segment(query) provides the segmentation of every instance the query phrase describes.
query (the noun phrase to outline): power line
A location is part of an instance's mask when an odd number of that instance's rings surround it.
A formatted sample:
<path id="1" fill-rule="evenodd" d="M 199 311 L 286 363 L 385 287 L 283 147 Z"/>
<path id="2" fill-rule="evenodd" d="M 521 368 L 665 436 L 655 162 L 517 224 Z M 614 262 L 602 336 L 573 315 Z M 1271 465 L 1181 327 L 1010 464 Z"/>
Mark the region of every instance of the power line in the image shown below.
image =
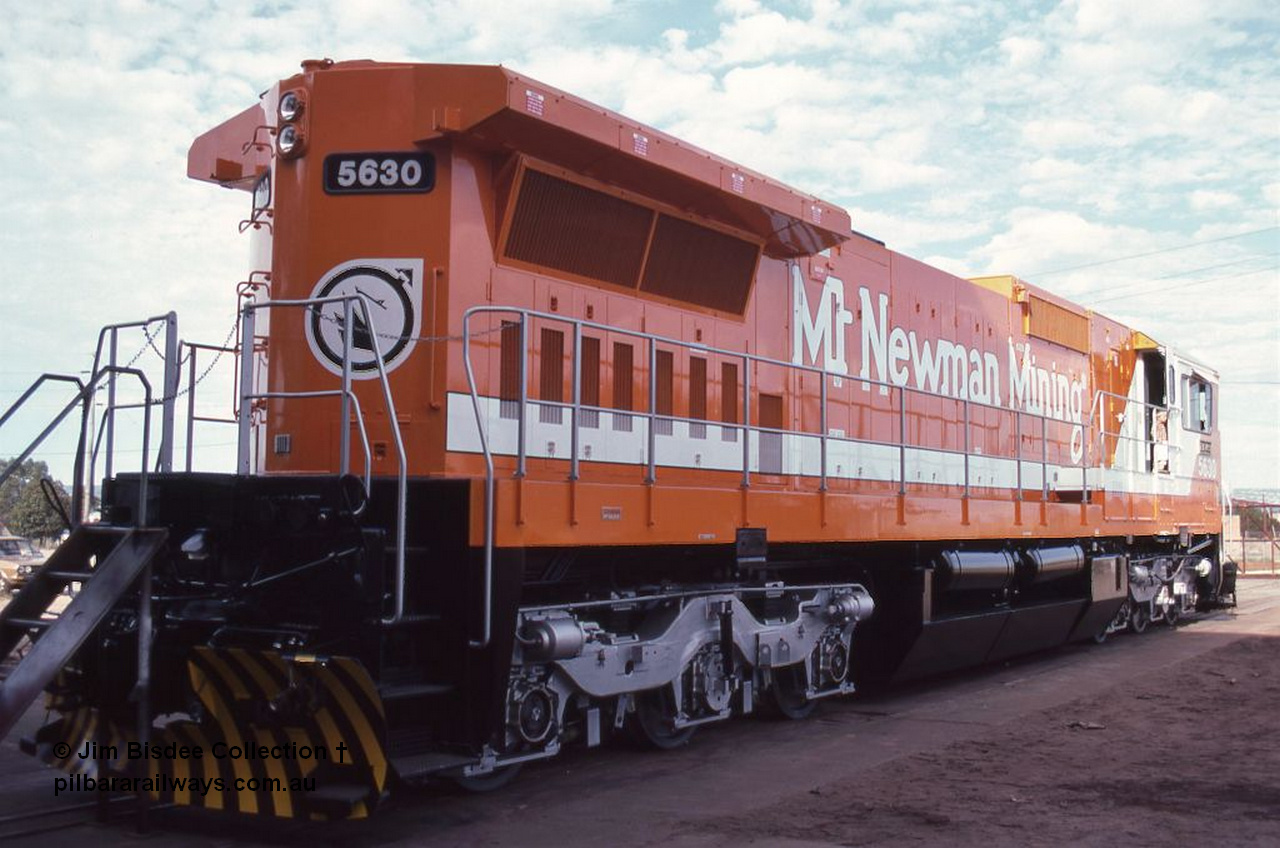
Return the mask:
<path id="1" fill-rule="evenodd" d="M 1168 248 L 1072 266 L 1044 271 L 1031 272 L 1027 274 L 1028 278 L 1040 277 L 1099 266 L 1113 263 L 1178 251 L 1197 246 L 1242 238 L 1249 236 L 1280 229 L 1280 226 L 1270 226 L 1255 230 L 1228 236 L 1188 243 Z"/>
<path id="2" fill-rule="evenodd" d="M 1112 286 L 1101 286 L 1090 288 L 1070 296 L 1074 300 L 1079 301 L 1091 296 L 1095 293 L 1109 297 L 1119 292 L 1127 292 L 1130 288 L 1146 286 L 1147 283 L 1154 283 L 1163 279 L 1171 279 L 1222 268 L 1230 268 L 1235 265 L 1240 265 L 1268 257 L 1280 256 L 1280 254 L 1250 254 L 1242 259 L 1215 265 L 1204 265 L 1200 268 L 1191 268 L 1170 274 L 1162 274 L 1158 277 L 1149 277 L 1145 279 L 1137 279 Z"/>
<path id="3" fill-rule="evenodd" d="M 1113 297 L 1096 299 L 1092 300 L 1093 304 L 1104 303 L 1159 292 L 1167 292 L 1213 282 L 1275 271 L 1274 266 L 1262 269 L 1200 280 L 1192 281 L 1180 285 L 1168 286 L 1158 286 L 1153 288 L 1117 295 Z"/>
<path id="4" fill-rule="evenodd" d="M 1255 253 L 1239 260 L 1186 270 L 1140 280 L 1132 280 L 1113 286 L 1101 286 L 1074 296 L 1078 298 L 1088 296 L 1088 291 L 1095 291 L 1101 294 L 1109 295 L 1151 282 L 1179 277 L 1202 272 L 1235 266 L 1255 261 L 1260 258 L 1275 258 L 1278 254 L 1272 253 Z"/>

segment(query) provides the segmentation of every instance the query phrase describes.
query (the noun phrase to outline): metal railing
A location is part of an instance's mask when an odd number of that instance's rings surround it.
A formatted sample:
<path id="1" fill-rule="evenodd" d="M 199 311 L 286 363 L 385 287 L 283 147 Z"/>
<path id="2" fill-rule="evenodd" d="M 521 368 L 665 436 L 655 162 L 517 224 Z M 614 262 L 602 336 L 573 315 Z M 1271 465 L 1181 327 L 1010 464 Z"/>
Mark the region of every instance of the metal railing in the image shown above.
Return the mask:
<path id="1" fill-rule="evenodd" d="M 215 353 L 215 360 L 223 354 L 237 354 L 238 349 L 231 347 L 181 341 L 178 350 L 187 349 L 185 360 L 188 368 L 186 445 L 185 450 L 185 470 L 190 473 L 193 469 L 196 422 L 237 425 L 239 420 L 235 417 L 227 418 L 212 416 L 201 416 L 196 414 L 196 388 L 200 381 L 197 367 L 198 355 L 201 350 Z M 238 386 L 233 386 L 233 394 L 238 394 Z"/>
<path id="2" fill-rule="evenodd" d="M 4 482 L 66 419 L 78 406 L 82 407 L 82 422 L 75 461 L 76 472 L 72 485 L 73 510 L 70 521 L 77 527 L 84 521 L 84 513 L 80 507 L 84 502 L 83 456 L 87 448 L 87 428 L 92 412 L 92 399 L 105 377 L 113 386 L 118 375 L 132 376 L 142 384 L 145 402 L 137 405 L 144 409 L 138 503 L 134 524 L 144 526 L 147 519 L 147 492 L 151 430 L 152 386 L 142 370 L 131 367 L 112 365 L 97 365 L 87 382 L 69 375 L 43 374 L 0 416 L 0 429 L 46 382 L 63 382 L 78 386 L 78 391 L 7 467 L 0 471 L 0 483 Z M 92 496 L 92 484 L 90 484 L 90 501 Z"/>
<path id="3" fill-rule="evenodd" d="M 160 402 L 162 408 L 161 437 L 157 455 L 157 471 L 171 472 L 174 441 L 175 409 L 179 381 L 177 323 L 177 315 L 172 311 L 163 315 L 153 316 L 142 320 L 110 324 L 101 328 L 96 345 L 91 374 L 107 373 L 107 403 L 103 415 L 103 425 L 98 439 L 105 437 L 104 477 L 112 478 L 114 471 L 116 412 L 122 409 L 139 408 L 140 404 L 119 404 L 116 399 L 116 373 L 122 373 L 118 361 L 120 331 L 130 329 L 142 329 L 147 341 L 138 356 L 155 342 L 148 329 L 152 324 L 164 324 L 164 352 L 160 355 L 164 362 Z M 87 499 L 73 497 L 73 512 L 80 522 L 93 503 L 96 481 L 97 444 L 86 451 L 86 437 L 92 429 L 90 420 L 94 413 L 92 405 L 86 403 L 82 413 L 82 425 L 75 460 L 74 474 L 77 482 L 86 478 L 85 460 L 88 453 L 89 466 L 87 470 Z M 154 403 L 149 389 L 144 404 L 147 416 L 144 427 L 149 427 L 150 408 Z M 137 360 L 136 356 L 124 367 L 128 368 Z M 106 366 L 101 365 L 105 353 L 107 360 Z M 78 491 L 84 493 L 82 486 Z"/>
<path id="4" fill-rule="evenodd" d="M 350 463 L 350 421 L 354 409 L 365 456 L 365 477 L 366 495 L 371 492 L 371 457 L 366 429 L 358 400 L 352 388 L 352 332 L 343 332 L 341 389 L 333 390 L 291 392 L 287 391 L 255 392 L 255 324 L 257 311 L 279 307 L 290 308 L 319 309 L 328 304 L 342 304 L 344 328 L 353 327 L 354 308 L 359 308 L 366 326 L 375 327 L 367 298 L 359 293 L 318 298 L 278 300 L 248 301 L 241 308 L 240 337 L 241 359 L 240 363 L 238 425 L 238 472 L 246 475 L 252 473 L 253 412 L 255 400 L 275 399 L 279 400 L 336 397 L 341 399 L 341 425 L 339 429 L 340 475 L 348 475 Z M 380 618 L 384 625 L 395 625 L 412 619 L 404 613 L 406 576 L 405 549 L 407 498 L 407 458 L 377 333 L 370 332 L 369 338 L 398 460 L 395 540 L 395 586 L 392 614 Z"/>
<path id="5" fill-rule="evenodd" d="M 1116 393 L 1097 390 L 1094 395 L 1086 425 L 1089 431 L 1093 430 L 1096 422 L 1101 449 L 1105 451 L 1107 439 L 1114 439 L 1118 442 L 1137 442 L 1143 446 L 1144 456 L 1151 458 L 1152 467 L 1148 469 L 1119 469 L 1140 473 L 1159 473 L 1174 476 L 1174 458 L 1184 448 L 1172 439 L 1174 423 L 1180 419 L 1181 408 L 1177 406 L 1165 406 L 1149 403 Z M 1146 422 L 1146 412 L 1154 413 L 1160 411 L 1166 412 L 1168 416 L 1166 423 L 1166 437 L 1162 440 L 1155 438 Z M 1110 400 L 1122 405 L 1124 410 L 1120 413 L 1120 426 L 1113 432 L 1106 428 L 1107 415 L 1102 410 L 1104 400 Z M 1141 436 L 1128 435 L 1121 431 L 1129 424 L 1128 409 L 1130 405 L 1141 408 L 1144 414 L 1138 430 L 1146 435 Z M 1155 469 L 1152 448 L 1163 445 L 1169 451 L 1168 470 L 1160 473 Z M 1098 457 L 1098 467 L 1104 467 L 1105 457 Z"/>
<path id="6" fill-rule="evenodd" d="M 919 396 L 959 404 L 962 408 L 964 446 L 960 449 L 929 446 L 927 450 L 962 457 L 964 497 L 971 495 L 972 411 L 977 407 L 1013 416 L 1016 448 L 1013 456 L 996 458 L 1017 463 L 1017 499 L 1023 499 L 1023 417 L 1039 420 L 1041 455 L 1033 461 L 1040 469 L 1042 498 L 1049 498 L 1049 425 L 1087 428 L 1083 422 L 1064 421 L 1048 415 L 930 391 L 866 377 L 834 373 L 824 369 L 742 351 L 737 351 L 567 316 L 519 307 L 484 305 L 467 308 L 462 319 L 463 360 L 485 468 L 484 513 L 484 595 L 483 638 L 471 642 L 477 648 L 488 644 L 491 634 L 492 578 L 495 526 L 496 469 L 472 359 L 472 338 L 484 331 L 472 329 L 472 321 L 479 316 L 509 315 L 518 329 L 519 365 L 517 384 L 517 437 L 515 477 L 524 477 L 527 472 L 528 407 L 532 405 L 569 410 L 570 423 L 569 481 L 580 479 L 582 412 L 625 414 L 648 421 L 643 478 L 648 485 L 657 482 L 657 421 L 670 421 L 716 426 L 741 433 L 741 487 L 752 487 L 752 433 L 811 438 L 819 440 L 819 491 L 829 489 L 829 443 L 896 446 L 898 453 L 897 483 L 899 497 L 907 494 L 907 453 L 923 447 L 908 442 L 908 420 L 923 418 L 923 413 L 907 413 L 907 398 Z M 659 344 L 698 355 L 715 356 L 742 363 L 741 423 L 659 414 L 657 410 L 657 354 Z M 583 329 L 639 339 L 646 347 L 648 402 L 645 412 L 582 404 L 581 357 Z M 820 380 L 820 417 L 818 433 L 752 425 L 752 366 L 784 369 L 788 373 L 814 376 Z M 884 410 L 897 416 L 898 432 L 897 444 L 872 439 L 830 435 L 828 410 L 830 402 L 828 380 L 838 379 L 897 398 L 897 410 Z M 572 394 L 570 402 L 530 399 L 528 390 L 529 326 L 531 319 L 571 326 L 573 338 L 571 358 Z M 1086 460 L 1088 456 L 1087 434 L 1080 461 L 1082 498 L 1089 499 Z"/>

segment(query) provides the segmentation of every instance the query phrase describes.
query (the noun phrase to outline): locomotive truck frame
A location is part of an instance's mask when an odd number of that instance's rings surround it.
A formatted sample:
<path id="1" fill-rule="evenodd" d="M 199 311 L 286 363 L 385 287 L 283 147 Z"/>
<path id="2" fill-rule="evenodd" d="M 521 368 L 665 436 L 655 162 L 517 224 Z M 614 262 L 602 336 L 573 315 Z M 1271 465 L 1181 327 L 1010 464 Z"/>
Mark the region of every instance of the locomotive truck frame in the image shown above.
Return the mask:
<path id="1" fill-rule="evenodd" d="M 444 777 L 488 789 L 573 742 L 596 746 L 623 732 L 663 749 L 685 744 L 698 726 L 762 709 L 800 719 L 825 697 L 1168 621 L 1234 595 L 1234 568 L 1221 557 L 1215 372 L 1143 334 L 1011 276 L 960 280 L 855 231 L 843 209 L 503 68 L 324 61 L 272 86 L 255 105 L 194 141 L 189 176 L 249 193 L 252 271 L 238 288 L 237 472 L 217 475 L 190 471 L 197 355 L 221 348 L 179 342 L 174 315 L 104 329 L 89 384 L 79 384 L 62 417 L 83 409 L 70 538 L 0 617 L 4 650 L 35 643 L 0 691 L 4 731 L 42 689 L 55 716 L 25 746 L 58 767 L 103 779 L 136 774 L 127 743 L 261 751 L 350 750 L 343 759 L 249 756 L 198 763 L 165 759 L 146 798 L 278 816 L 368 816 L 395 782 Z M 117 381 L 140 380 L 161 417 L 159 449 L 134 473 L 112 466 Z M 121 336 L 163 323 L 167 367 L 153 402 L 145 373 L 118 363 Z M 98 446 L 85 440 L 96 385 L 109 386 L 101 523 L 81 520 L 97 476 Z M 188 401 L 187 470 L 172 468 L 178 398 Z M 84 587 L 60 620 L 45 611 L 69 581 Z"/>

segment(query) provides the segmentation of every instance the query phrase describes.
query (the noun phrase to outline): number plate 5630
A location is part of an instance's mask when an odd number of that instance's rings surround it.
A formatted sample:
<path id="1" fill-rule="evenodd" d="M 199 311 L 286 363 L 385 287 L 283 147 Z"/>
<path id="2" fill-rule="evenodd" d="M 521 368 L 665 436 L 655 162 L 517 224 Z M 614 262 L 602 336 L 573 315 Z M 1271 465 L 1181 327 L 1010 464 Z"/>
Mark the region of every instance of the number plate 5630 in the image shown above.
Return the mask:
<path id="1" fill-rule="evenodd" d="M 324 161 L 324 187 L 326 192 L 332 194 L 401 193 L 424 193 L 433 190 L 435 177 L 435 162 L 432 154 L 419 152 L 369 152 L 365 153 L 341 153 L 328 155 Z"/>

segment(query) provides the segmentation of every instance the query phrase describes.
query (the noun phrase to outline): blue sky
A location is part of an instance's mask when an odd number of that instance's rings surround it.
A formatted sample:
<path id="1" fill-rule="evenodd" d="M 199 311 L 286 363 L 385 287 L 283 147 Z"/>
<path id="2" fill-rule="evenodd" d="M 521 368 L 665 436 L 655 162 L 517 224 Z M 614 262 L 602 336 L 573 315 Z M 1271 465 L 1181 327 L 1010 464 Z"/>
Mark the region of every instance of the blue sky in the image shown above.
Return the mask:
<path id="1" fill-rule="evenodd" d="M 1003 2 L 674 2 L 529 0 L 428 2 L 135 2 L 12 4 L 0 27 L 0 299 L 6 317 L 0 339 L 0 405 L 5 406 L 42 370 L 85 370 L 99 325 L 177 309 L 186 338 L 221 343 L 231 325 L 234 285 L 247 270 L 247 241 L 235 231 L 248 208 L 245 196 L 185 180 L 185 151 L 193 137 L 253 102 L 258 93 L 311 57 L 500 63 L 629 115 L 848 208 L 857 229 L 962 276 L 1010 272 L 1118 318 L 1220 370 L 1226 479 L 1236 487 L 1280 487 L 1280 12 L 1263 0 Z M 203 425 L 198 432 L 203 467 L 226 467 L 232 429 Z M 15 452 L 56 400 L 52 394 L 0 435 L 0 456 Z M 201 386 L 200 405 L 205 414 L 224 412 L 231 387 L 222 362 Z M 50 443 L 43 458 L 63 470 L 71 447 L 65 437 Z"/>

